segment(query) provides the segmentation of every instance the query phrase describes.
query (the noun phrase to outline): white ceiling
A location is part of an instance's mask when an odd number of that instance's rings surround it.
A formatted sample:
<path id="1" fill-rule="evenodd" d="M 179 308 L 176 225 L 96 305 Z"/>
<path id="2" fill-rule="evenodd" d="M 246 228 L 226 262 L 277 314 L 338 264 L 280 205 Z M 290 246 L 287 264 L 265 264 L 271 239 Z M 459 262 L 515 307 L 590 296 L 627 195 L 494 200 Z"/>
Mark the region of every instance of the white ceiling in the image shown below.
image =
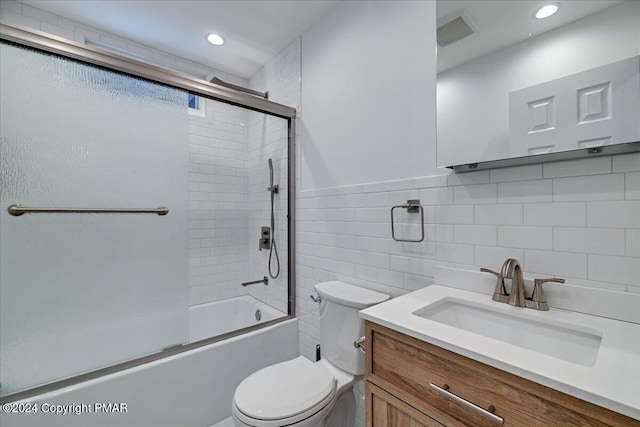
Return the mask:
<path id="1" fill-rule="evenodd" d="M 24 3 L 120 36 L 244 78 L 249 78 L 335 6 L 339 1 L 319 0 L 290 1 L 284 0 L 233 0 L 204 1 L 200 0 L 169 0 L 155 1 L 131 0 L 19 0 Z M 217 32 L 224 37 L 226 42 L 223 46 L 213 46 L 206 41 L 207 34 Z"/>
<path id="2" fill-rule="evenodd" d="M 465 10 L 476 25 L 477 32 L 463 39 L 444 47 L 438 47 L 438 72 L 440 72 L 498 50 L 595 13 L 622 2 L 622 0 L 566 0 L 562 1 L 530 0 L 507 1 L 503 0 L 440 0 L 437 4 L 437 14 L 438 26 L 449 21 L 452 14 L 461 9 Z M 534 18 L 535 12 L 542 6 L 549 3 L 554 3 L 560 6 L 558 12 L 549 18 L 540 20 Z"/>
<path id="3" fill-rule="evenodd" d="M 332 9 L 341 0 L 98 0 L 18 0 L 30 5 L 92 26 L 157 49 L 245 78 L 251 77 L 277 54 Z M 533 15 L 539 7 L 550 2 L 546 0 L 437 0 L 437 18 L 439 24 L 457 11 L 463 9 L 470 15 L 478 30 L 475 34 L 438 50 L 438 68 L 439 72 L 579 19 L 619 3 L 624 0 L 567 0 L 553 1 L 561 6 L 557 14 L 545 20 L 534 19 Z M 206 41 L 206 35 L 215 31 L 226 39 L 224 46 L 213 46 Z"/>

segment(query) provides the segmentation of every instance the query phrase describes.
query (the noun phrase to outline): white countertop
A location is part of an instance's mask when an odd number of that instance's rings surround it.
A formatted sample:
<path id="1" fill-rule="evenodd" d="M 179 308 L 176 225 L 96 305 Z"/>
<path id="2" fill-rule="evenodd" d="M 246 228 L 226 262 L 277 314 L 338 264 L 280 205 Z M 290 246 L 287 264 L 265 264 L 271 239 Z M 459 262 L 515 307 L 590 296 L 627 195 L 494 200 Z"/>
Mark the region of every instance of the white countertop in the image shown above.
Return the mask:
<path id="1" fill-rule="evenodd" d="M 421 340 L 565 393 L 640 420 L 640 324 L 617 320 L 555 308 L 545 311 L 516 307 L 492 301 L 491 295 L 445 286 L 433 285 L 374 306 L 360 312 L 360 317 Z M 584 366 L 441 323 L 411 314 L 445 298 L 453 298 L 475 304 L 490 306 L 516 314 L 520 312 L 530 318 L 539 318 L 546 323 L 552 322 L 567 323 L 602 332 L 602 339 L 595 364 L 591 366 Z"/>

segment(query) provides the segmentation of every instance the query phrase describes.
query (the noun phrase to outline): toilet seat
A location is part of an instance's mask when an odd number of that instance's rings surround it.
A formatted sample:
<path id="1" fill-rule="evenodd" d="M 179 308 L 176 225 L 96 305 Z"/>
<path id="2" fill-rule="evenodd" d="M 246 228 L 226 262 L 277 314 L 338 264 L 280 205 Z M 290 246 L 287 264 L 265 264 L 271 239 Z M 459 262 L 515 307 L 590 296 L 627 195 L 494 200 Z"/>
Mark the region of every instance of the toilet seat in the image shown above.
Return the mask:
<path id="1" fill-rule="evenodd" d="M 267 367 L 247 377 L 237 388 L 234 396 L 233 411 L 240 421 L 248 425 L 259 426 L 282 426 L 292 424 L 306 419 L 332 406 L 336 398 L 337 390 L 335 377 L 326 367 L 321 364 L 311 362 L 303 356 Z"/>

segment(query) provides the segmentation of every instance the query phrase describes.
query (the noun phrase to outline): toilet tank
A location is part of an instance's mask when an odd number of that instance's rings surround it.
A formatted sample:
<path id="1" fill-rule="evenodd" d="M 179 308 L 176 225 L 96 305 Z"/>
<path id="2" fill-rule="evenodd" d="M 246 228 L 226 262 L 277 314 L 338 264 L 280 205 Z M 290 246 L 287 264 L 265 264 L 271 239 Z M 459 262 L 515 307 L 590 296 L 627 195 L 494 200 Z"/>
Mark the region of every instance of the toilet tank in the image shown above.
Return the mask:
<path id="1" fill-rule="evenodd" d="M 321 298 L 320 307 L 320 340 L 322 357 L 341 369 L 353 375 L 364 375 L 364 360 L 363 353 L 353 345 L 354 341 L 364 335 L 364 321 L 357 316 L 361 310 L 389 299 L 389 295 L 337 281 L 332 281 L 315 284 L 315 289 Z"/>

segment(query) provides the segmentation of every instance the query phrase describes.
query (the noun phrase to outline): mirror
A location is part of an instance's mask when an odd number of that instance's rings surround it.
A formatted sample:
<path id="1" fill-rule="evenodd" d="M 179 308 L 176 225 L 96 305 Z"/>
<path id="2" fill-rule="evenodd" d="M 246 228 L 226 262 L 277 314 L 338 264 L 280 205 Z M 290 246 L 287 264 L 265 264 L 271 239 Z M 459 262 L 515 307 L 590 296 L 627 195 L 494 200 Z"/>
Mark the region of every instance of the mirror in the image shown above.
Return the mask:
<path id="1" fill-rule="evenodd" d="M 542 155 L 533 161 L 551 160 L 549 152 L 558 158 L 571 158 L 573 152 L 613 153 L 612 149 L 639 150 L 638 144 L 627 144 L 640 140 L 640 1 L 557 1 L 558 13 L 544 19 L 535 19 L 536 10 L 550 2 L 536 1 L 468 1 L 438 0 L 437 5 L 438 33 L 437 123 L 437 162 L 440 167 L 464 166 L 477 167 L 477 163 L 506 159 L 529 159 L 518 164 L 530 163 L 533 156 Z M 513 163 L 498 161 L 493 167 L 506 166 Z"/>

